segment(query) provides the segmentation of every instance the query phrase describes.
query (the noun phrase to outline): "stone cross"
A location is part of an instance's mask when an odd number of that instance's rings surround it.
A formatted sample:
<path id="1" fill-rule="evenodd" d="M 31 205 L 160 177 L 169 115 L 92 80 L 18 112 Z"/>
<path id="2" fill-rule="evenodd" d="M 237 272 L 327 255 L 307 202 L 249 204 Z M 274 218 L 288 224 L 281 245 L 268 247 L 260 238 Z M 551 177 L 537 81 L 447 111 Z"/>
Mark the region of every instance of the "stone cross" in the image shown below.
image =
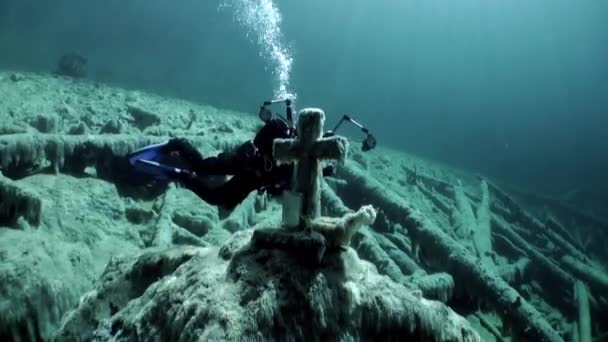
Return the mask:
<path id="1" fill-rule="evenodd" d="M 284 164 L 295 163 L 292 187 L 292 191 L 300 200 L 298 207 L 299 214 L 297 225 L 303 227 L 308 223 L 320 216 L 320 198 L 321 194 L 320 179 L 322 175 L 321 160 L 336 160 L 343 162 L 347 156 L 348 142 L 346 138 L 338 136 L 322 137 L 325 115 L 321 109 L 309 108 L 300 111 L 297 124 L 297 137 L 293 139 L 275 139 L 273 147 L 273 155 L 278 164 Z M 285 202 L 282 210 L 286 211 Z"/>

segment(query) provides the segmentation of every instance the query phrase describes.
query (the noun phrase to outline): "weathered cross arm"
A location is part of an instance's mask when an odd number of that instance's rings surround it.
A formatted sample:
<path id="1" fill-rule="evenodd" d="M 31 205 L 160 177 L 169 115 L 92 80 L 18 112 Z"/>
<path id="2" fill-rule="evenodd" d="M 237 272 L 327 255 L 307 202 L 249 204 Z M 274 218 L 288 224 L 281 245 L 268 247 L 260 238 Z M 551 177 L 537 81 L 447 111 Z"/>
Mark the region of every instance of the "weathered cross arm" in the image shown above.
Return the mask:
<path id="1" fill-rule="evenodd" d="M 302 157 L 307 155 L 315 158 L 321 161 L 332 161 L 337 159 L 333 157 L 338 155 L 337 162 L 344 162 L 347 156 L 347 145 L 348 143 L 344 137 L 338 136 L 334 136 L 332 137 L 320 138 L 316 143 L 309 146 L 309 151 L 305 151 L 305 146 L 299 145 L 292 139 L 275 139 L 274 148 L 275 155 L 280 156 L 285 156 L 277 160 L 279 164 L 296 163 Z"/>

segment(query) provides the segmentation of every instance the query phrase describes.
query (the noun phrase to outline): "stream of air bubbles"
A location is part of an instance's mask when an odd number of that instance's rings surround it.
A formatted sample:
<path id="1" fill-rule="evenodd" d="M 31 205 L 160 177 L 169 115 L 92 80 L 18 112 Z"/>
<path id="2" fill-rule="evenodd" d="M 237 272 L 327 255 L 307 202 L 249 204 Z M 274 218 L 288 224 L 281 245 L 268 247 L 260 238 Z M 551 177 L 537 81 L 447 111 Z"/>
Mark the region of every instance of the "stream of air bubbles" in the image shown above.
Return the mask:
<path id="1" fill-rule="evenodd" d="M 254 39 L 261 49 L 260 54 L 265 60 L 267 64 L 271 69 L 274 78 L 273 83 L 273 91 L 275 99 L 281 99 L 288 98 L 295 99 L 296 96 L 290 92 L 290 76 L 293 59 L 290 49 L 284 44 L 280 26 L 282 18 L 278 9 L 272 0 L 224 0 L 220 8 L 232 8 L 235 14 L 236 20 L 247 30 L 247 36 Z"/>

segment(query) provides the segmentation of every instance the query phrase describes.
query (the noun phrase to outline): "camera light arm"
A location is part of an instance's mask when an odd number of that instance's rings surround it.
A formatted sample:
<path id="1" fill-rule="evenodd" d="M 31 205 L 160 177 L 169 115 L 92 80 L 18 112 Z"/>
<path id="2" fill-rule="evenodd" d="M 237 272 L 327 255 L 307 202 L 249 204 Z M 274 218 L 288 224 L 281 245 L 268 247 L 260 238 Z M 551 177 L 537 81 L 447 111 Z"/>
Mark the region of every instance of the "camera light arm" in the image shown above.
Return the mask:
<path id="1" fill-rule="evenodd" d="M 275 115 L 277 116 L 289 125 L 289 127 L 294 128 L 295 124 L 293 114 L 292 100 L 288 98 L 284 99 L 280 99 L 268 101 L 264 101 L 259 111 L 258 116 L 262 121 L 267 122 Z M 362 151 L 368 151 L 376 147 L 376 139 L 365 126 L 355 120 L 348 115 L 344 114 L 333 130 L 326 132 L 323 136 L 332 136 L 339 129 L 343 122 L 347 121 L 358 127 L 366 135 L 362 143 Z M 286 111 L 285 117 L 277 113 L 275 114 L 272 113 L 272 104 L 285 103 Z"/>
<path id="2" fill-rule="evenodd" d="M 343 122 L 347 121 L 358 127 L 365 134 L 365 138 L 362 143 L 362 151 L 368 151 L 376 147 L 377 142 L 374 136 L 369 132 L 368 128 L 367 128 L 352 118 L 348 115 L 344 114 L 340 121 L 336 125 L 333 130 L 329 132 L 329 135 L 333 135 L 339 128 Z"/>

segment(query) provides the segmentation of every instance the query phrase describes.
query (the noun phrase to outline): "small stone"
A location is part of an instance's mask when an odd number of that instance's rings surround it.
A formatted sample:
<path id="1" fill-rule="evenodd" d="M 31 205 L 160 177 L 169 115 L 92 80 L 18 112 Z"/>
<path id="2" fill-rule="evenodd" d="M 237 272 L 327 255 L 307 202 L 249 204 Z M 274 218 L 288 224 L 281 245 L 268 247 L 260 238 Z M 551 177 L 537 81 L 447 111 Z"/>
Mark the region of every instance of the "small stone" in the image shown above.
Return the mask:
<path id="1" fill-rule="evenodd" d="M 123 126 L 121 122 L 117 120 L 113 119 L 106 122 L 106 123 L 101 129 L 99 133 L 102 134 L 119 134 L 123 131 Z"/>
<path id="2" fill-rule="evenodd" d="M 57 133 L 60 129 L 61 120 L 58 115 L 54 114 L 40 114 L 33 119 L 30 123 L 31 126 L 35 128 L 42 133 Z"/>
<path id="3" fill-rule="evenodd" d="M 223 222 L 222 227 L 226 230 L 232 233 L 234 233 L 243 229 L 243 225 L 239 220 L 235 218 L 229 217 Z"/>
<path id="4" fill-rule="evenodd" d="M 84 135 L 89 134 L 90 130 L 88 126 L 83 122 L 79 122 L 78 124 L 73 126 L 68 130 L 68 134 L 73 135 Z"/>
<path id="5" fill-rule="evenodd" d="M 23 75 L 16 73 L 14 73 L 10 75 L 10 80 L 14 82 L 18 82 L 24 80 L 25 77 Z"/>

